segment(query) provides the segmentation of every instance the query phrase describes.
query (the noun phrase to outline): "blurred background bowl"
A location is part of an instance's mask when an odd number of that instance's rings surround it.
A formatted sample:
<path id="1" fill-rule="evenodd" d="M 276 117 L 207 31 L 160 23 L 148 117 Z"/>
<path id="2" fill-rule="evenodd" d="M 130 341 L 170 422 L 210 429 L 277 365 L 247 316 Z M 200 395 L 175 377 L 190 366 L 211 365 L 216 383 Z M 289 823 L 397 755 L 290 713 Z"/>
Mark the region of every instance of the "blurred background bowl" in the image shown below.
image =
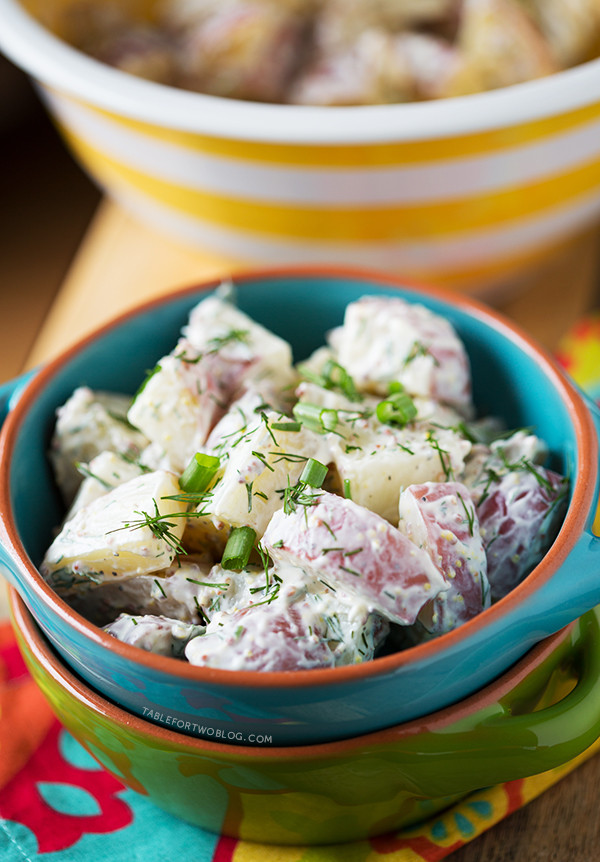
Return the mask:
<path id="1" fill-rule="evenodd" d="M 44 99 L 74 153 L 96 181 L 131 212 L 169 234 L 240 264 L 339 263 L 374 266 L 472 291 L 517 283 L 598 221 L 600 210 L 600 59 L 544 78 L 487 93 L 430 102 L 368 107 L 324 108 L 253 103 L 202 95 L 142 80 L 103 65 L 60 41 L 60 16 L 71 0 L 0 0 L 0 48 L 39 83 Z M 136 4 L 151 9 L 152 2 Z"/>
<path id="2" fill-rule="evenodd" d="M 284 745 L 326 741 L 366 733 L 433 712 L 470 695 L 508 669 L 538 641 L 555 632 L 600 602 L 599 541 L 591 532 L 598 493 L 598 417 L 553 360 L 515 325 L 473 300 L 428 288 L 407 287 L 394 277 L 362 271 L 320 271 L 307 269 L 246 274 L 235 278 L 239 308 L 290 342 L 297 361 L 322 344 L 326 332 L 341 323 L 346 305 L 364 294 L 398 295 L 422 303 L 451 321 L 465 344 L 472 365 L 474 401 L 482 415 L 501 416 L 508 428 L 531 427 L 547 444 L 551 455 L 549 466 L 571 478 L 570 501 L 561 531 L 540 564 L 507 596 L 460 627 L 432 641 L 359 665 L 287 673 L 234 671 L 197 667 L 124 644 L 82 618 L 43 581 L 37 568 L 65 512 L 46 455 L 57 409 L 77 386 L 134 393 L 149 368 L 170 351 L 191 308 L 218 285 L 214 282 L 177 292 L 145 304 L 97 331 L 35 373 L 23 391 L 14 393 L 0 439 L 0 571 L 19 589 L 37 622 L 66 662 L 94 688 L 132 712 L 214 739 L 231 733 L 233 741 Z M 8 398 L 11 386 L 0 392 L 0 402 Z"/>
<path id="3" fill-rule="evenodd" d="M 476 789 L 546 771 L 562 764 L 584 751 L 600 735 L 600 702 L 596 693 L 600 678 L 600 647 L 598 619 L 595 611 L 536 646 L 516 666 L 478 694 L 449 709 L 379 733 L 325 745 L 263 749 L 226 745 L 194 739 L 149 723 L 118 708 L 89 688 L 63 664 L 39 629 L 15 590 L 11 594 L 13 625 L 27 666 L 61 722 L 108 771 L 166 811 L 208 830 L 250 840 L 282 844 L 331 843 L 369 837 L 424 820 Z"/>

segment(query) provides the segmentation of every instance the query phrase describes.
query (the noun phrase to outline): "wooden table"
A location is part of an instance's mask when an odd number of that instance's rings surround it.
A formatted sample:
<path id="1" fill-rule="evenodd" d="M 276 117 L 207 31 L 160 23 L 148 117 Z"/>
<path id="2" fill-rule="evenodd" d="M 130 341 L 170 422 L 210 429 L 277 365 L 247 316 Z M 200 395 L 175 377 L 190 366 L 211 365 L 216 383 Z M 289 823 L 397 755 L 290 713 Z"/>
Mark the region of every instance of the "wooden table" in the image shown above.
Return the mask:
<path id="1" fill-rule="evenodd" d="M 179 286 L 229 274 L 227 262 L 216 257 L 191 251 L 142 227 L 114 206 L 106 203 L 101 206 L 39 333 L 27 333 L 32 342 L 27 354 L 26 366 L 31 367 L 50 358 L 90 330 L 145 298 L 156 296 Z M 538 799 L 452 856 L 453 862 L 507 862 L 511 860 L 589 862 L 600 858 L 599 838 L 598 791 L 600 784 L 600 757 L 596 756 Z M 531 281 L 528 287 L 502 302 L 502 310 L 518 321 L 551 350 L 556 347 L 562 334 L 588 309 L 596 303 L 600 269 L 597 235 L 588 235 L 562 253 L 562 257 Z M 7 378 L 10 357 L 0 354 L 0 379 Z M 17 328 L 24 309 L 18 309 L 18 298 L 13 298 L 11 310 Z"/>
<path id="2" fill-rule="evenodd" d="M 205 253 L 200 254 L 142 226 L 112 204 L 104 203 L 100 207 L 57 297 L 27 356 L 26 366 L 31 367 L 57 354 L 67 345 L 109 319 L 145 299 L 160 295 L 180 286 L 230 274 L 233 270 L 225 259 Z M 555 349 L 561 336 L 594 302 L 600 256 L 600 237 L 595 233 L 584 237 L 568 248 L 544 270 L 531 279 L 527 288 L 515 292 L 498 305 L 500 309 L 527 328 L 529 332 L 550 349 Z M 2 379 L 2 367 L 0 358 L 0 379 Z"/>

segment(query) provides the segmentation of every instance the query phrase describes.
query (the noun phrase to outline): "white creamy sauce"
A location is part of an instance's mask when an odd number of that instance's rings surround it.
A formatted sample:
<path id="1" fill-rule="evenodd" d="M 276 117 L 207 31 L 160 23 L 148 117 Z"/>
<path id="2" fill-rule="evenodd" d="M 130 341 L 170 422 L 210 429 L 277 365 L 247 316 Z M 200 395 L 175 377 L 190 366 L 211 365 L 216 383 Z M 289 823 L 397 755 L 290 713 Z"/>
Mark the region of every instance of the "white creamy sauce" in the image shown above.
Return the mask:
<path id="1" fill-rule="evenodd" d="M 330 334 L 329 343 L 295 368 L 289 345 L 217 295 L 197 304 L 172 351 L 161 359 L 134 399 L 79 388 L 59 411 L 50 456 L 70 509 L 40 568 L 44 578 L 79 611 L 115 637 L 143 649 L 216 668 L 273 671 L 329 667 L 370 661 L 403 631 L 408 643 L 435 637 L 466 622 L 519 582 L 545 553 L 562 518 L 567 486 L 560 476 L 542 466 L 547 448 L 532 432 L 518 431 L 502 439 L 500 422 L 490 417 L 474 419 L 467 354 L 452 325 L 424 307 L 395 298 L 366 297 L 348 306 L 343 324 Z M 228 562 L 229 542 L 243 534 L 249 542 L 238 562 Z"/>

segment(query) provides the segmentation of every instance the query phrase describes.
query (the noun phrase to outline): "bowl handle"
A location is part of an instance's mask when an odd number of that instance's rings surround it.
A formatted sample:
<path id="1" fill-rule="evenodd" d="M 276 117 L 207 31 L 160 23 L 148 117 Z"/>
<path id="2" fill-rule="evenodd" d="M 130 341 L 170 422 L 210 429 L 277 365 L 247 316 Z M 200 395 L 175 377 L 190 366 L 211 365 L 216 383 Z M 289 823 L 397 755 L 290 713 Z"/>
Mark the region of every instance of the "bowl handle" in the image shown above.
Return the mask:
<path id="1" fill-rule="evenodd" d="M 0 427 L 2 426 L 11 409 L 13 408 L 25 387 L 36 372 L 35 370 L 31 370 L 1 385 L 0 386 Z M 3 575 L 14 587 L 20 588 L 19 578 L 15 570 L 15 567 L 8 553 L 0 541 L 0 575 Z"/>
<path id="2" fill-rule="evenodd" d="M 16 403 L 26 385 L 36 372 L 35 370 L 31 370 L 1 385 L 0 386 L 0 426 L 3 424 L 8 414 Z"/>
<path id="3" fill-rule="evenodd" d="M 538 619 L 542 624 L 542 630 L 546 633 L 557 631 L 565 625 L 600 604 L 600 507 L 598 503 L 600 480 L 597 479 L 594 499 L 583 530 L 569 554 L 552 577 L 533 596 L 522 603 L 519 616 L 520 621 L 533 631 Z M 600 408 L 586 394 L 581 393 L 590 411 L 597 435 L 600 442 Z"/>
<path id="4" fill-rule="evenodd" d="M 595 401 L 585 392 L 581 392 L 583 398 L 588 408 L 596 430 L 596 435 L 600 444 L 600 404 Z M 591 532 L 595 524 L 596 525 L 595 534 L 600 536 L 600 508 L 598 494 L 599 496 L 598 486 L 600 482 L 598 482 L 596 491 L 597 495 L 596 502 L 589 515 L 586 525 L 587 529 Z"/>
<path id="5" fill-rule="evenodd" d="M 514 714 L 516 699 L 509 697 L 510 705 L 494 704 L 488 712 L 479 713 L 476 724 L 466 719 L 464 725 L 453 725 L 451 733 L 434 732 L 434 747 L 452 759 L 452 787 L 461 792 L 469 792 L 475 786 L 482 787 L 532 775 L 563 765 L 580 754 L 600 737 L 600 698 L 597 693 L 600 682 L 600 627 L 597 609 L 586 614 L 579 622 L 580 634 L 555 673 L 564 674 L 567 669 L 577 677 L 574 687 L 557 702 L 540 709 L 530 709 L 523 714 Z"/>

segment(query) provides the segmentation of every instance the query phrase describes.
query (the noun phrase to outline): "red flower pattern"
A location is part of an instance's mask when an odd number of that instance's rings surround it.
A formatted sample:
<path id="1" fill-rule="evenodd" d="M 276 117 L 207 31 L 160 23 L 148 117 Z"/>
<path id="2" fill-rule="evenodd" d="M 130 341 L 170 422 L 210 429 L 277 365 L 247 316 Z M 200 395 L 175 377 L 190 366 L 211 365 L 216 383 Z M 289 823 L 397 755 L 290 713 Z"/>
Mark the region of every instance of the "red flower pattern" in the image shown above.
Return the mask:
<path id="1" fill-rule="evenodd" d="M 59 737 L 62 731 L 60 724 L 56 721 L 43 743 L 30 758 L 26 769 L 20 771 L 0 792 L 0 817 L 25 825 L 37 838 L 39 853 L 63 850 L 71 846 L 87 833 L 108 833 L 124 828 L 132 822 L 133 814 L 128 804 L 115 795 L 125 786 L 104 770 L 81 769 L 66 761 L 60 752 Z M 72 815 L 58 811 L 50 806 L 43 798 L 38 787 L 39 782 L 54 782 L 58 781 L 86 790 L 97 801 L 100 811 L 92 815 Z"/>

